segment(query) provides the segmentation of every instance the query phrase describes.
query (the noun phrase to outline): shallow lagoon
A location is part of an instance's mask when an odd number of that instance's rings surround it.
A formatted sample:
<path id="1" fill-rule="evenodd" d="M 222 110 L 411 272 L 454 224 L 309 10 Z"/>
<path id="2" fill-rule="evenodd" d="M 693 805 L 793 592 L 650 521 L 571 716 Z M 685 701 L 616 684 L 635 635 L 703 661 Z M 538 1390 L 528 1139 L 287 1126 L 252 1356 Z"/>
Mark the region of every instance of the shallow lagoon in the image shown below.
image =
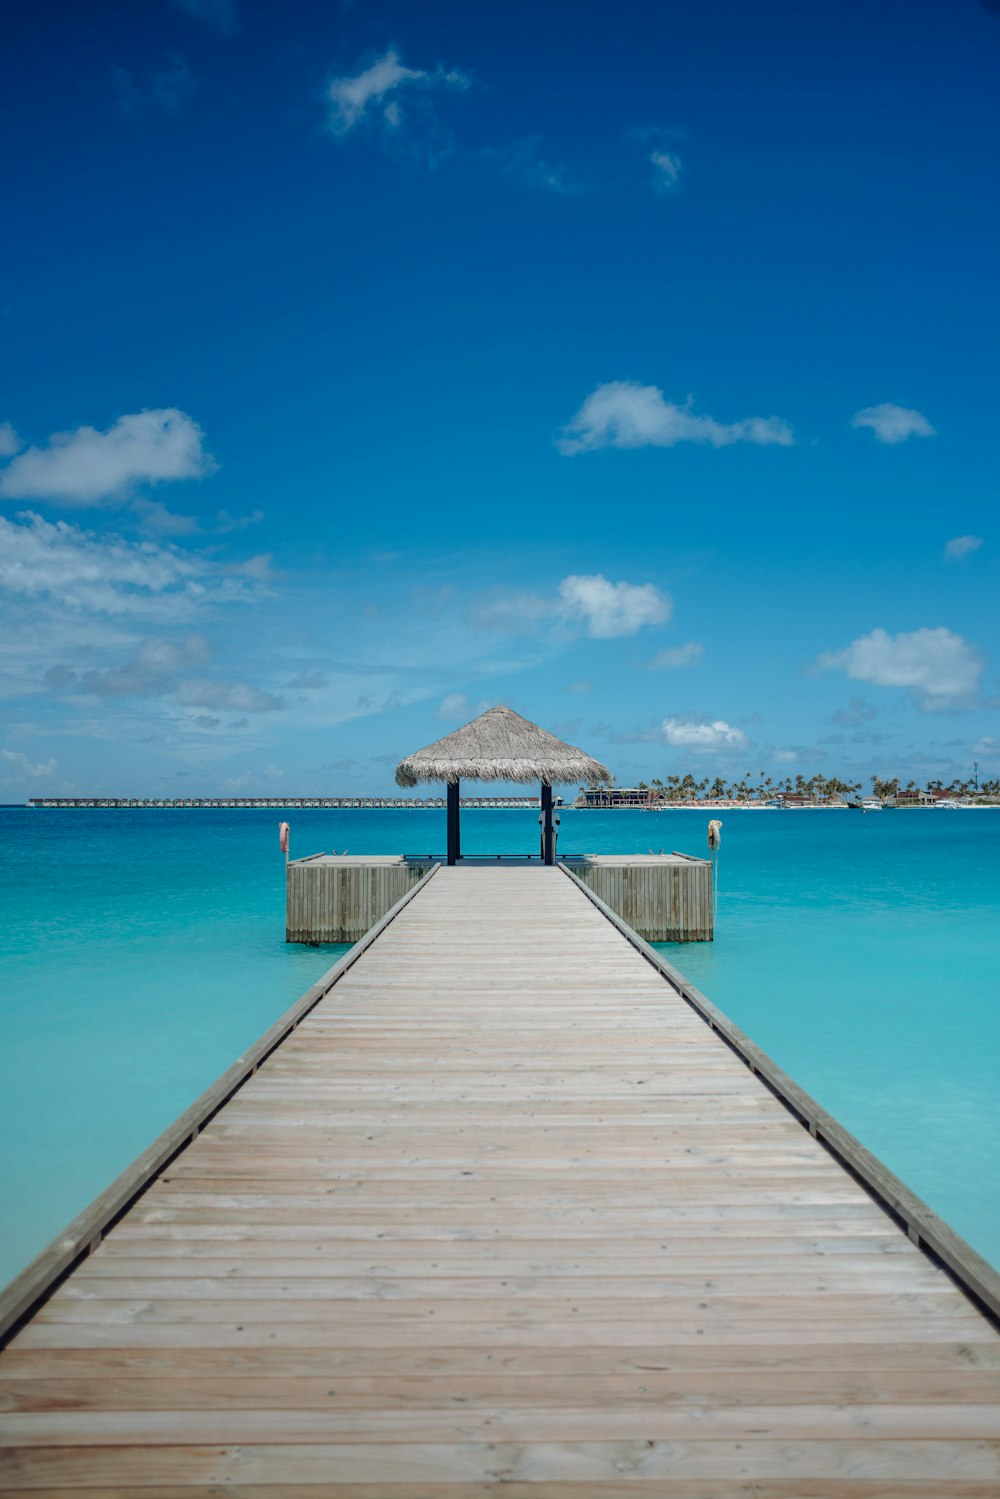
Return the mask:
<path id="1" fill-rule="evenodd" d="M 283 862 L 277 847 L 278 811 L 44 811 L 0 808 L 0 991 L 5 1041 L 0 1190 L 5 1207 L 0 1282 L 15 1272 L 234 1059 L 344 949 L 287 947 L 283 940 Z M 1000 1131 L 1000 813 L 929 810 L 864 815 L 850 812 L 724 813 L 717 942 L 666 946 L 669 957 L 750 1035 L 993 1262 L 1000 1266 L 1000 1191 L 995 1184 Z M 294 855 L 335 848 L 356 853 L 427 852 L 444 844 L 443 812 L 353 810 L 290 812 Z M 645 852 L 651 847 L 703 853 L 708 812 L 562 812 L 561 847 L 565 852 Z M 523 852 L 537 845 L 536 813 L 464 812 L 463 845 L 468 853 Z"/>

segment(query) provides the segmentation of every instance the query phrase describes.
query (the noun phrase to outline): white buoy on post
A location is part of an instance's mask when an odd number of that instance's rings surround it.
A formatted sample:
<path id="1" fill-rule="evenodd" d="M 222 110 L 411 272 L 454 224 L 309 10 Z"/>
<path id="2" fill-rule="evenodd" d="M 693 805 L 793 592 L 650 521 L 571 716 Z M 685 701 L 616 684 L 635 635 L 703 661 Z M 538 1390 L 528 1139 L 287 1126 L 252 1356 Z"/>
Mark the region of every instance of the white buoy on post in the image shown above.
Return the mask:
<path id="1" fill-rule="evenodd" d="M 287 865 L 289 858 L 290 836 L 290 825 L 284 821 L 279 824 L 279 840 L 281 851 L 284 853 Z"/>
<path id="2" fill-rule="evenodd" d="M 712 900 L 713 932 L 717 916 L 718 884 L 718 859 L 721 843 L 722 821 L 717 819 L 711 819 L 708 824 L 708 843 L 712 865 Z"/>

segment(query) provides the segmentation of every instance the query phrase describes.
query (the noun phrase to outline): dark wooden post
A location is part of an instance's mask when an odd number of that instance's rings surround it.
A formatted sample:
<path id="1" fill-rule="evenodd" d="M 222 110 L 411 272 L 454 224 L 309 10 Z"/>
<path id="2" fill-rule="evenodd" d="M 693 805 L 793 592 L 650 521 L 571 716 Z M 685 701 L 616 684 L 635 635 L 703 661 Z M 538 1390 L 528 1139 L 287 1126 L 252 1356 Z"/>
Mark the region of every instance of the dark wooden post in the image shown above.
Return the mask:
<path id="1" fill-rule="evenodd" d="M 459 804 L 460 792 L 459 781 L 447 782 L 447 865 L 455 865 L 461 857 L 460 842 L 460 809 Z"/>
<path id="2" fill-rule="evenodd" d="M 555 861 L 554 850 L 553 805 L 553 797 L 552 786 L 542 781 L 541 788 L 541 806 L 543 823 L 542 828 L 542 859 L 544 864 L 553 865 Z"/>

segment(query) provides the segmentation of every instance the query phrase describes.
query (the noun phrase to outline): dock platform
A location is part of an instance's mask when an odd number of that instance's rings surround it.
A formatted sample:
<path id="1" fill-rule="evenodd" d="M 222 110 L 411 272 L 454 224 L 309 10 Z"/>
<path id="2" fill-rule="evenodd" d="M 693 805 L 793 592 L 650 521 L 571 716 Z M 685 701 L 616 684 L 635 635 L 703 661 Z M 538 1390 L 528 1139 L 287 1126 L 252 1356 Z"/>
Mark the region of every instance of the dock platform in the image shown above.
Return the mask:
<path id="1" fill-rule="evenodd" d="M 286 873 L 286 941 L 308 944 L 357 942 L 433 866 L 435 855 L 359 856 L 319 853 L 289 861 Z M 558 859 L 645 940 L 652 942 L 710 941 L 714 938 L 713 869 L 711 861 L 676 852 L 655 854 L 645 855 L 560 855 Z M 498 854 L 463 856 L 462 867 L 541 863 L 537 853 L 534 857 Z"/>
<path id="2" fill-rule="evenodd" d="M 0 1357 L 0 1489 L 13 1495 L 192 1496 L 449 1499 L 492 1493 L 523 1499 L 995 1499 L 1000 1490 L 1000 1337 L 994 1323 L 812 1132 L 817 1116 L 782 1103 L 766 1068 L 671 984 L 615 918 L 562 868 L 435 868 L 259 1064 L 129 1205 L 100 1242 L 27 1316 Z M 1000 1282 L 972 1256 L 972 1279 L 987 1304 Z M 885 1173 L 883 1195 L 904 1211 L 900 1185 Z"/>

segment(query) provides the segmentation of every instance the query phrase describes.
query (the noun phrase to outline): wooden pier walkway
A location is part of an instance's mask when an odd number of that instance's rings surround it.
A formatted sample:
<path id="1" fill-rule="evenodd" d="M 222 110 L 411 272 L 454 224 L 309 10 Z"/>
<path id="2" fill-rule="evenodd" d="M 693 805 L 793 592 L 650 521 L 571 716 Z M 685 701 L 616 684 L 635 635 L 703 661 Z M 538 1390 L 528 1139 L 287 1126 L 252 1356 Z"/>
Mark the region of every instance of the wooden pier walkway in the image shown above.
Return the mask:
<path id="1" fill-rule="evenodd" d="M 560 869 L 458 869 L 437 870 L 334 987 L 13 1338 L 0 1360 L 4 1493 L 181 1499 L 207 1495 L 454 1499 L 495 1491 L 516 1499 L 602 1499 L 645 1494 L 677 1499 L 993 1499 L 1000 1493 L 1000 1335 L 946 1273 L 938 1269 Z"/>

